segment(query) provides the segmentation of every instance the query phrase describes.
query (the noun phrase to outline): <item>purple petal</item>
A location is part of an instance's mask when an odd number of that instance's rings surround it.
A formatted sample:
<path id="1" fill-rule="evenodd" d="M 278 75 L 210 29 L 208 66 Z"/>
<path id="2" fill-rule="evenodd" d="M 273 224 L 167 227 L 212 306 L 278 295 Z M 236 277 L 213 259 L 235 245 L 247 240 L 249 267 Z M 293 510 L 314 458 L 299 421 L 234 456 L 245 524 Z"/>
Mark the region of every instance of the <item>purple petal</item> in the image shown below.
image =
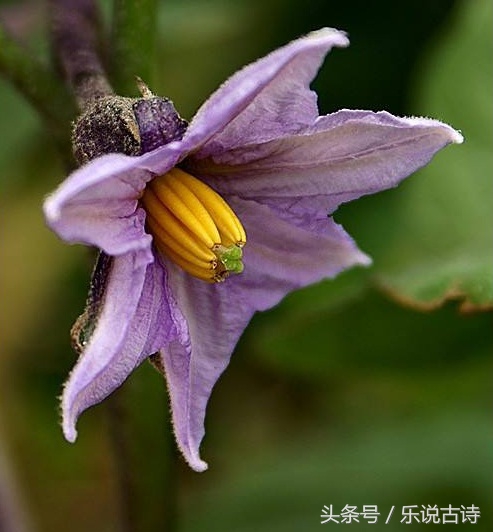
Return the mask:
<path id="1" fill-rule="evenodd" d="M 265 310 L 275 305 L 289 292 L 327 278 L 332 278 L 345 269 L 357 265 L 370 265 L 371 259 L 359 250 L 351 237 L 336 223 L 325 215 L 317 219 L 310 210 L 303 216 L 296 217 L 296 223 L 291 219 L 279 216 L 279 212 L 269 206 L 236 198 L 229 198 L 229 202 L 244 224 L 247 234 L 247 244 L 244 250 L 244 271 L 241 275 L 228 279 L 227 283 L 236 284 L 241 288 L 240 299 L 256 310 Z"/>
<path id="2" fill-rule="evenodd" d="M 62 238 L 70 243 L 80 243 L 97 246 L 110 255 L 120 255 L 132 251 L 150 249 L 151 238 L 145 234 L 143 226 L 143 213 L 138 213 L 137 202 L 140 193 L 151 174 L 136 167 L 135 159 L 117 154 L 99 158 L 71 174 L 53 194 L 47 198 L 43 207 L 48 225 Z"/>
<path id="3" fill-rule="evenodd" d="M 191 171 L 205 179 L 212 186 L 225 195 L 236 194 L 245 198 L 259 198 L 269 203 L 275 198 L 299 201 L 301 197 L 313 198 L 326 197 L 326 211 L 331 212 L 340 204 L 362 196 L 395 186 L 404 178 L 429 162 L 434 154 L 448 144 L 462 142 L 462 136 L 452 128 L 438 121 L 420 118 L 397 118 L 385 112 L 377 113 L 366 111 L 341 111 L 319 119 L 301 134 L 287 136 L 261 144 L 247 146 L 227 152 L 214 155 L 204 160 L 193 159 L 190 163 Z"/>
<path id="4" fill-rule="evenodd" d="M 221 374 L 228 365 L 232 351 L 254 312 L 252 308 L 242 302 L 237 287 L 226 282 L 219 285 L 209 285 L 188 275 L 171 264 L 169 270 L 172 290 L 187 321 L 190 337 L 189 342 L 177 341 L 161 351 L 161 363 L 165 371 L 171 403 L 174 430 L 178 445 L 188 464 L 196 471 L 204 471 L 208 465 L 200 458 L 199 447 L 204 434 L 204 420 L 207 403 L 214 385 Z"/>
<path id="5" fill-rule="evenodd" d="M 244 223 L 248 234 L 248 243 L 244 250 L 245 270 L 241 275 L 231 277 L 222 284 L 210 285 L 191 277 L 171 264 L 169 270 L 172 290 L 188 323 L 191 343 L 176 342 L 161 352 L 161 362 L 165 370 L 171 401 L 175 434 L 180 449 L 190 466 L 197 471 L 204 471 L 208 465 L 200 458 L 199 447 L 204 434 L 204 421 L 207 403 L 214 385 L 228 364 L 235 345 L 255 311 L 270 308 L 292 290 L 334 275 L 353 264 L 369 264 L 369 259 L 357 249 L 354 243 L 342 229 L 326 217 L 305 228 L 297 227 L 281 219 L 268 207 L 254 202 L 231 198 L 231 204 Z"/>
<path id="6" fill-rule="evenodd" d="M 185 145 L 179 142 L 173 142 L 148 154 L 138 157 L 131 157 L 119 154 L 112 154 L 97 158 L 73 173 L 44 202 L 44 212 L 48 225 L 63 239 L 72 243 L 81 243 L 95 246 L 114 256 L 137 250 L 148 250 L 149 257 L 151 239 L 144 231 L 143 225 L 144 213 L 138 207 L 138 199 L 147 182 L 156 175 L 164 173 L 174 166 L 185 150 Z"/>
<path id="7" fill-rule="evenodd" d="M 279 137 L 279 135 L 297 131 L 314 121 L 318 115 L 316 94 L 309 89 L 309 85 L 315 76 L 325 56 L 332 47 L 345 47 L 350 43 L 344 33 L 330 28 L 324 28 L 292 42 L 239 71 L 223 84 L 207 101 L 199 110 L 190 125 L 184 140 L 196 138 L 212 140 L 198 150 L 198 156 L 203 157 L 220 149 L 227 150 L 251 142 L 259 142 Z"/>
<path id="8" fill-rule="evenodd" d="M 122 384 L 128 376 L 146 357 L 184 333 L 179 329 L 183 320 L 179 314 L 178 328 L 173 300 L 168 298 L 166 275 L 164 270 L 158 261 L 146 266 L 139 266 L 134 255 L 129 254 L 114 258 L 106 290 L 104 304 L 95 330 L 87 346 L 73 370 L 64 389 L 62 404 L 64 435 L 72 443 L 77 437 L 75 426 L 78 416 L 89 407 L 101 401 Z"/>

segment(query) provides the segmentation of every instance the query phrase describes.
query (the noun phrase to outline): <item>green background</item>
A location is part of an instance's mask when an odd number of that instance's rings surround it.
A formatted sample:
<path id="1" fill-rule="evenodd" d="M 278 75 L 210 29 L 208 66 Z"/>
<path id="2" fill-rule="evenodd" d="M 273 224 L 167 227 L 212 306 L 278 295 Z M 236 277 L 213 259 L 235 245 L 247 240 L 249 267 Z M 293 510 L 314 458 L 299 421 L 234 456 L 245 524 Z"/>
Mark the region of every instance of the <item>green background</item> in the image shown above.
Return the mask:
<path id="1" fill-rule="evenodd" d="M 348 525 L 320 524 L 321 507 L 332 504 L 338 514 L 344 505 L 377 505 L 382 516 L 377 524 L 350 524 L 352 528 L 399 530 L 402 505 L 480 506 L 482 516 L 477 525 L 448 525 L 475 530 L 492 530 L 493 427 L 491 422 L 492 272 L 492 9 L 489 0 L 335 1 L 262 0 L 263 1 L 160 1 L 158 44 L 151 85 L 155 92 L 171 97 L 183 116 L 189 119 L 204 99 L 234 70 L 294 38 L 325 25 L 349 31 L 351 47 L 331 53 L 314 85 L 323 114 L 340 108 L 385 109 L 397 115 L 425 115 L 446 121 L 464 133 L 465 144 L 447 148 L 428 166 L 398 188 L 342 207 L 335 216 L 374 260 L 372 268 L 352 270 L 333 280 L 291 295 L 277 308 L 255 317 L 242 338 L 229 367 L 214 391 L 208 411 L 203 453 L 211 469 L 196 475 L 175 455 L 173 465 L 162 463 L 169 450 L 164 384 L 149 364 L 144 364 L 123 387 L 134 407 L 135 463 L 127 470 L 141 473 L 142 486 L 131 504 L 161 505 L 174 514 L 179 531 L 301 531 Z M 80 436 L 75 446 L 64 442 L 59 425 L 58 396 L 75 359 L 69 344 L 68 331 L 84 304 L 93 255 L 84 248 L 66 246 L 43 226 L 41 200 L 65 176 L 61 160 L 33 110 L 4 81 L 0 79 L 1 293 L 0 392 L 0 503 L 19 510 L 22 522 L 16 530 L 119 531 L 122 503 L 118 495 L 118 465 L 108 427 L 115 412 L 110 401 L 83 414 L 79 426 Z M 23 22 L 19 27 L 39 54 L 46 53 L 45 29 L 39 12 L 28 18 L 11 3 L 0 2 L 0 17 Z M 388 526 L 383 523 L 392 505 L 397 508 Z M 426 529 L 432 525 L 413 524 L 411 529 Z M 140 530 L 162 530 L 151 523 Z"/>

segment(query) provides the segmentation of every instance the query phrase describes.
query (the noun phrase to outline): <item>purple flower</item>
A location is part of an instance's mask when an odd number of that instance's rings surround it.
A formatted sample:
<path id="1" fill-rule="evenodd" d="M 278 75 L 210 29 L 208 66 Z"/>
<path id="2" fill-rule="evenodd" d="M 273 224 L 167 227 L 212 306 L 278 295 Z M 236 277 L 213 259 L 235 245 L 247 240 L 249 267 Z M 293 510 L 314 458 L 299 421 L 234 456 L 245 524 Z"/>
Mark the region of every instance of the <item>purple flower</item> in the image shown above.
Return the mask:
<path id="1" fill-rule="evenodd" d="M 329 49 L 349 45 L 345 33 L 325 28 L 295 41 L 248 66 L 226 81 L 199 110 L 182 137 L 139 157 L 111 154 L 96 159 L 73 173 L 46 201 L 44 208 L 48 225 L 65 241 L 96 246 L 112 257 L 97 323 L 63 391 L 63 431 L 69 442 L 76 439 L 75 423 L 80 413 L 112 393 L 143 360 L 156 353 L 167 379 L 175 434 L 180 450 L 191 467 L 200 472 L 208 466 L 199 456 L 206 406 L 214 384 L 228 364 L 233 349 L 254 312 L 274 306 L 290 291 L 335 275 L 353 265 L 368 265 L 370 260 L 330 216 L 340 204 L 391 187 L 428 162 L 436 152 L 448 144 L 463 142 L 460 133 L 438 121 L 420 118 L 398 118 L 384 112 L 345 110 L 319 117 L 316 94 L 308 88 Z M 183 192 L 185 209 L 159 234 L 160 212 L 176 208 L 172 195 L 163 192 L 162 204 L 155 203 L 160 185 Z M 204 207 L 220 234 L 218 242 L 198 213 Z M 182 240 L 177 232 L 184 229 L 191 241 Z M 184 200 L 194 190 L 198 203 Z M 199 191 L 192 175 L 205 185 Z M 223 205 L 215 193 L 220 194 L 230 207 Z M 249 241 L 244 245 L 243 227 Z M 228 226 L 234 234 L 227 237 Z M 211 237 L 213 246 L 204 242 Z"/>

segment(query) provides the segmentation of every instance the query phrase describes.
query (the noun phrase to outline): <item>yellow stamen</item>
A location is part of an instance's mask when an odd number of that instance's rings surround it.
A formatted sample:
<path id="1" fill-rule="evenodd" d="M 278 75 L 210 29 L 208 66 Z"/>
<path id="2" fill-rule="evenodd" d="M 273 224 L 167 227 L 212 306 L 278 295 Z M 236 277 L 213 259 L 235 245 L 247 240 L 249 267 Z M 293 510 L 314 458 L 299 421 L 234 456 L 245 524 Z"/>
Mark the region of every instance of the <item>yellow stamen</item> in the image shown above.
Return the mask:
<path id="1" fill-rule="evenodd" d="M 189 274 L 202 280 L 213 283 L 213 282 L 217 282 L 215 277 L 217 275 L 213 269 L 203 268 L 194 263 L 192 263 L 184 259 L 181 255 L 165 245 L 160 240 L 157 244 L 158 249 Z"/>
<path id="2" fill-rule="evenodd" d="M 205 246 L 201 241 L 197 241 L 196 237 L 162 204 L 152 190 L 148 187 L 146 188 L 141 200 L 147 213 L 151 215 L 166 235 L 162 237 L 165 242 L 168 238 L 167 234 L 171 238 L 181 243 L 198 258 L 204 260 L 214 259 L 215 255 Z"/>
<path id="3" fill-rule="evenodd" d="M 189 189 L 202 203 L 220 227 L 221 235 L 232 243 L 237 243 L 241 244 L 246 242 L 246 235 L 242 225 L 232 210 L 222 197 L 205 184 L 179 168 L 173 168 L 168 174 L 168 183 L 180 183 L 182 187 Z"/>
<path id="4" fill-rule="evenodd" d="M 147 213 L 147 228 L 153 236 L 158 250 L 192 276 L 210 282 L 220 282 L 227 278 L 230 273 L 239 273 L 243 272 L 242 249 L 246 242 L 246 235 L 241 223 L 224 199 L 204 183 L 182 170 L 175 168 L 169 172 L 152 180 L 145 189 L 141 201 Z"/>
<path id="5" fill-rule="evenodd" d="M 193 249 L 187 249 L 180 241 L 176 240 L 159 225 L 153 217 L 152 215 L 148 214 L 147 221 L 149 229 L 155 236 L 158 245 L 165 246 L 189 262 L 194 264 L 198 267 L 205 269 L 213 269 L 217 259 L 214 253 L 210 250 L 200 250 L 200 254 L 195 254 Z M 204 259 L 204 255 L 208 256 Z"/>
<path id="6" fill-rule="evenodd" d="M 190 203 L 182 200 L 171 188 L 168 184 L 167 179 L 157 178 L 151 182 L 150 187 L 162 203 L 193 233 L 209 248 L 216 244 L 220 243 L 220 237 L 216 227 L 210 216 L 202 205 L 198 209 L 196 204 Z"/>

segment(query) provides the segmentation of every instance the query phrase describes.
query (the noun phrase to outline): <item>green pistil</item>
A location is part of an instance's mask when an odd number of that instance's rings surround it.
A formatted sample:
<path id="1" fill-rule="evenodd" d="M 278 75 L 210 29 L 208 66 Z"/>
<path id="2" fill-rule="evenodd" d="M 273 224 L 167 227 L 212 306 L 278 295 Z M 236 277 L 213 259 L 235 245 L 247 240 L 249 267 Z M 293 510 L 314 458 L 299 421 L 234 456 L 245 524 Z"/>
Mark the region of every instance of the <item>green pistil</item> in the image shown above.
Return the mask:
<path id="1" fill-rule="evenodd" d="M 213 250 L 226 272 L 231 273 L 239 274 L 243 271 L 244 267 L 242 260 L 242 248 L 237 245 L 234 245 L 227 247 L 220 245 Z"/>

